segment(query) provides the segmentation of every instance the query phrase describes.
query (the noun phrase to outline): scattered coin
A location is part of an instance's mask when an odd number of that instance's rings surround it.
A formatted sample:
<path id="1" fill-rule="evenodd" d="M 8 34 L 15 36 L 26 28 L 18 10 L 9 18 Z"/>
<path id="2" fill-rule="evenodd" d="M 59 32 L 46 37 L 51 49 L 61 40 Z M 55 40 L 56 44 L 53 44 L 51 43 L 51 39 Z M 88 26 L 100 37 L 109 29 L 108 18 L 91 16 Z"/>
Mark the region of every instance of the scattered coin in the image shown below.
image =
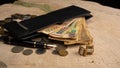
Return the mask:
<path id="1" fill-rule="evenodd" d="M 23 55 L 31 55 L 33 52 L 33 50 L 29 49 L 27 49 L 23 51 Z"/>
<path id="2" fill-rule="evenodd" d="M 46 51 L 46 49 L 44 49 L 40 48 L 36 50 L 36 54 L 44 54 Z"/>
<path id="3" fill-rule="evenodd" d="M 8 23 L 13 21 L 13 19 L 11 18 L 5 18 L 4 22 Z"/>
<path id="4" fill-rule="evenodd" d="M 17 13 L 10 16 L 14 19 L 20 19 L 24 16 L 21 14 Z"/>
<path id="5" fill-rule="evenodd" d="M 64 56 L 68 55 L 68 52 L 65 50 L 59 50 L 58 53 L 60 56 Z"/>
<path id="6" fill-rule="evenodd" d="M 19 53 L 24 50 L 24 47 L 18 46 L 14 47 L 13 47 L 11 51 L 11 52 L 15 53 Z"/>
<path id="7" fill-rule="evenodd" d="M 7 66 L 4 62 L 0 61 L 0 68 L 7 68 Z"/>

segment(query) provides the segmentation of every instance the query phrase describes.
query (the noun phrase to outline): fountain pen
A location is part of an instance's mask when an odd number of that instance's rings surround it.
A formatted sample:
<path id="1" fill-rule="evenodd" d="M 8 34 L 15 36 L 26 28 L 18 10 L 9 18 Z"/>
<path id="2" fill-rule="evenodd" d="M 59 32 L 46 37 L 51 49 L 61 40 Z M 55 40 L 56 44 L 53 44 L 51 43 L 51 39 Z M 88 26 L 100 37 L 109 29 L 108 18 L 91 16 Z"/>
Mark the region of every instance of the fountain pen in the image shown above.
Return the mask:
<path id="1" fill-rule="evenodd" d="M 27 47 L 34 48 L 45 48 L 43 49 L 55 48 L 57 46 L 54 44 L 48 44 L 44 42 L 41 41 L 39 42 L 28 40 L 19 40 L 6 36 L 3 37 L 3 42 L 6 44 L 15 45 Z"/>

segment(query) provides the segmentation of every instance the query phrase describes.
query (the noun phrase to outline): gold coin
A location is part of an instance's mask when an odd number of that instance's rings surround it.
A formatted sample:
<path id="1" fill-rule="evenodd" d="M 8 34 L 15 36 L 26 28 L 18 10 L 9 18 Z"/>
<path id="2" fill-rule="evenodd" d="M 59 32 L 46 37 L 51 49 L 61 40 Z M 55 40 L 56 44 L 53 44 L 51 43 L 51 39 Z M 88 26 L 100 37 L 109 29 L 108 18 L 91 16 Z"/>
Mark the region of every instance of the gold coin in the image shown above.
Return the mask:
<path id="1" fill-rule="evenodd" d="M 59 50 L 58 53 L 60 56 L 64 56 L 68 55 L 68 52 L 65 50 Z"/>

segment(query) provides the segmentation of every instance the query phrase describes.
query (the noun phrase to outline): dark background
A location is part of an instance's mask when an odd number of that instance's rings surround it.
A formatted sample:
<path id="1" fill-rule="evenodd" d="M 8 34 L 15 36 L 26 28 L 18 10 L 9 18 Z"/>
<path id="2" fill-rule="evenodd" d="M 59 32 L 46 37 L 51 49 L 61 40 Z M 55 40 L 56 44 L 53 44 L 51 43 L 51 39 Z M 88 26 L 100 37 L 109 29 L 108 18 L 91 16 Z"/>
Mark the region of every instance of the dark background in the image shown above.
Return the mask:
<path id="1" fill-rule="evenodd" d="M 16 0 L 0 0 L 0 5 L 6 3 L 12 3 Z"/>
<path id="2" fill-rule="evenodd" d="M 117 8 L 119 8 L 120 10 L 120 0 L 86 0 L 89 1 L 97 2 L 103 5 L 112 7 Z M 17 0 L 0 0 L 0 5 L 6 3 L 12 3 Z"/>
<path id="3" fill-rule="evenodd" d="M 86 0 L 89 1 L 97 2 L 103 5 L 112 7 L 117 8 L 119 8 L 120 10 L 120 0 Z"/>

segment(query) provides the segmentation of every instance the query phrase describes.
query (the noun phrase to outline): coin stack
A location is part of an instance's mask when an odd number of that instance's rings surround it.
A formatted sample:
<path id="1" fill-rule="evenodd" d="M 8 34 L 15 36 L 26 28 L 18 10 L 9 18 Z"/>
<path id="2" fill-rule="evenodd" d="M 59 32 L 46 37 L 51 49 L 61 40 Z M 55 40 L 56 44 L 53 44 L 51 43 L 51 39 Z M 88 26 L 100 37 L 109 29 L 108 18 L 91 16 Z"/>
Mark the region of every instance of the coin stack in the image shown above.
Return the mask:
<path id="1" fill-rule="evenodd" d="M 93 44 L 88 44 L 90 45 L 80 45 L 78 53 L 83 56 L 90 55 L 92 55 L 94 51 L 94 47 Z"/>

